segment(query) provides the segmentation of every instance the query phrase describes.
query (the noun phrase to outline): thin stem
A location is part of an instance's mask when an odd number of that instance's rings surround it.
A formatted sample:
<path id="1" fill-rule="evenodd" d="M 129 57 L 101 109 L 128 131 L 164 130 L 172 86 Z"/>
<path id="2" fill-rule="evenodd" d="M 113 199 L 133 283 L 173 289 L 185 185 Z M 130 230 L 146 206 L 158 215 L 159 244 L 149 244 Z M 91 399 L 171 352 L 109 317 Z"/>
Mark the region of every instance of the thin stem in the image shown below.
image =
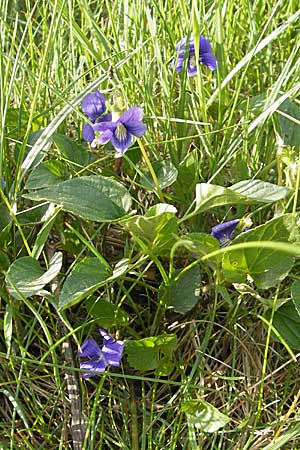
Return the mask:
<path id="1" fill-rule="evenodd" d="M 141 139 L 137 138 L 137 141 L 141 150 L 141 152 L 148 168 L 156 188 L 156 193 L 159 199 L 163 204 L 164 200 L 163 194 L 159 185 L 159 183 L 156 175 L 145 148 Z"/>
<path id="2" fill-rule="evenodd" d="M 32 253 L 22 229 L 20 224 L 7 198 L 4 194 L 1 188 L 0 189 L 0 196 L 7 207 L 12 218 L 19 232 L 27 252 L 29 256 L 32 256 Z"/>
<path id="3" fill-rule="evenodd" d="M 257 407 L 257 410 L 252 428 L 252 431 L 244 447 L 244 450 L 247 450 L 253 441 L 254 430 L 256 430 L 258 422 L 261 416 L 264 396 L 264 389 L 267 369 L 268 357 L 270 342 L 273 322 L 279 291 L 279 285 L 276 291 L 276 295 L 274 296 L 274 300 L 269 321 L 268 331 L 266 339 L 262 368 L 261 378 L 261 382 Z"/>
<path id="4" fill-rule="evenodd" d="M 137 412 L 137 408 L 134 389 L 134 384 L 130 382 L 130 403 L 131 423 L 131 441 L 132 447 L 131 445 L 132 450 L 139 450 L 139 438 L 138 423 Z"/>
<path id="5" fill-rule="evenodd" d="M 297 204 L 298 198 L 298 194 L 300 182 L 300 149 L 299 152 L 297 164 L 297 173 L 296 184 L 295 189 L 293 206 L 292 213 L 294 216 L 296 213 Z"/>

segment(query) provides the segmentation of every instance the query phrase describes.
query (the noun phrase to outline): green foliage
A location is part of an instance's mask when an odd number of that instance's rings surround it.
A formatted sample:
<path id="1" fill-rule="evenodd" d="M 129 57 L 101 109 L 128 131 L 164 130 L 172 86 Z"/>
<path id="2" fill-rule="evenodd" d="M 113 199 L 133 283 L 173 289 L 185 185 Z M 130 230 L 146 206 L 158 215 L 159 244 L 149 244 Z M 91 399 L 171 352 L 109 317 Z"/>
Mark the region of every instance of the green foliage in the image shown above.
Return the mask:
<path id="1" fill-rule="evenodd" d="M 175 166 L 168 160 L 164 160 L 160 161 L 155 161 L 152 166 L 157 178 L 159 185 L 161 189 L 165 189 L 166 187 L 170 186 L 175 182 L 177 178 L 178 172 Z M 140 182 L 146 189 L 151 190 L 155 190 L 155 185 L 152 178 L 151 174 L 149 172 L 145 172 L 140 178 Z"/>
<path id="2" fill-rule="evenodd" d="M 181 239 L 177 243 L 177 247 L 182 246 L 188 250 L 195 258 L 200 258 L 205 255 L 207 255 L 212 252 L 219 250 L 219 241 L 214 237 L 205 233 L 193 232 L 186 235 Z M 217 256 L 209 259 L 208 263 L 210 267 L 216 268 L 216 267 L 220 261 L 221 257 Z"/>
<path id="3" fill-rule="evenodd" d="M 125 227 L 131 234 L 134 240 L 141 245 L 144 250 L 148 253 L 160 254 L 170 249 L 175 241 L 176 241 L 178 224 L 175 215 L 177 211 L 176 208 L 171 205 L 165 204 L 156 204 L 156 205 L 148 209 L 144 216 L 135 216 L 130 218 L 123 222 Z"/>
<path id="4" fill-rule="evenodd" d="M 189 400 L 184 402 L 182 406 L 182 410 L 186 415 L 188 422 L 192 424 L 195 428 L 207 433 L 212 433 L 222 428 L 230 421 L 229 417 L 223 414 L 216 408 L 214 406 L 203 400 Z"/>
<path id="5" fill-rule="evenodd" d="M 160 372 L 164 364 L 165 366 L 165 359 L 163 359 L 163 364 L 159 365 L 162 358 L 166 357 L 170 360 L 172 356 L 172 351 L 176 348 L 177 342 L 176 334 L 166 334 L 135 340 L 131 340 L 126 342 L 125 350 L 128 356 L 128 361 L 131 367 L 137 370 L 154 370 L 159 368 Z"/>
<path id="6" fill-rule="evenodd" d="M 58 274 L 62 265 L 62 253 L 56 253 L 51 260 L 47 271 L 44 271 L 36 259 L 29 257 L 22 257 L 14 261 L 10 266 L 7 273 L 6 279 L 9 291 L 12 296 L 18 300 L 22 300 L 22 296 L 26 297 L 26 298 L 34 295 L 38 295 L 44 286 L 53 280 Z M 42 291 L 40 295 L 44 295 Z"/>
<path id="7" fill-rule="evenodd" d="M 6 121 L 7 131 L 9 135 L 13 138 L 18 139 L 26 133 L 27 126 L 30 114 L 29 112 L 21 108 L 15 108 L 11 107 L 13 108 L 8 108 L 6 116 Z M 34 132 L 42 126 L 42 121 L 37 118 L 33 120 L 32 125 Z"/>
<path id="8" fill-rule="evenodd" d="M 8 270 L 9 266 L 10 266 L 10 262 L 8 256 L 4 252 L 0 250 L 0 272 Z"/>
<path id="9" fill-rule="evenodd" d="M 287 98 L 279 107 L 279 115 L 280 133 L 282 140 L 283 138 L 284 145 L 300 148 L 300 109 L 299 105 Z"/>
<path id="10" fill-rule="evenodd" d="M 292 284 L 291 289 L 292 300 L 296 309 L 298 313 L 299 316 L 300 314 L 300 281 L 296 281 Z"/>
<path id="11" fill-rule="evenodd" d="M 267 289 L 275 286 L 286 277 L 292 268 L 295 257 L 276 249 L 276 241 L 283 242 L 299 242 L 298 221 L 293 214 L 286 214 L 273 219 L 253 229 L 239 235 L 233 242 L 235 244 L 244 244 L 256 241 L 256 242 L 265 241 L 274 242 L 274 248 L 265 248 L 258 245 L 254 248 L 243 248 L 227 252 L 224 256 L 222 264 L 223 272 L 228 281 L 233 282 L 242 283 L 246 281 L 249 275 L 258 288 Z"/>
<path id="12" fill-rule="evenodd" d="M 17 165 L 31 152 L 33 147 L 38 141 L 44 130 L 42 128 L 37 130 L 30 133 L 26 142 L 26 146 L 22 145 L 18 142 L 14 150 L 14 157 Z M 38 166 L 43 160 L 46 156 L 47 152 L 50 149 L 50 141 L 33 159 L 31 166 L 34 168 Z"/>
<path id="13" fill-rule="evenodd" d="M 58 309 L 64 309 L 77 303 L 91 294 L 106 282 L 107 279 L 111 272 L 108 264 L 104 260 L 100 260 L 97 258 L 88 257 L 77 263 L 73 268 L 71 272 L 67 277 L 64 283 L 59 297 L 58 304 Z"/>
<path id="14" fill-rule="evenodd" d="M 84 146 L 77 143 L 73 140 L 62 134 L 55 133 L 52 138 L 54 143 L 57 147 L 61 155 L 69 161 L 76 163 L 79 166 L 87 166 L 89 159 L 89 154 Z"/>
<path id="15" fill-rule="evenodd" d="M 291 294 L 292 298 L 289 300 L 282 306 L 275 311 L 273 321 L 273 325 L 277 333 L 273 333 L 273 337 L 280 342 L 284 342 L 293 349 L 300 349 L 300 281 L 295 281 L 291 287 Z M 270 313 L 268 310 L 267 314 L 268 320 L 270 317 Z"/>
<path id="16" fill-rule="evenodd" d="M 236 204 L 270 203 L 284 199 L 290 192 L 288 188 L 279 186 L 259 180 L 246 180 L 235 184 L 229 188 L 225 188 L 221 186 L 213 185 L 205 183 L 198 184 L 196 187 L 196 203 L 195 212 L 199 213 L 218 206 Z"/>
<path id="17" fill-rule="evenodd" d="M 286 342 L 289 347 L 299 350 L 300 348 L 300 315 L 293 301 L 289 301 L 275 311 L 273 321 L 273 325 L 276 331 L 279 333 L 280 337 L 276 334 L 273 333 L 273 337 L 277 340 L 281 342 Z M 268 319 L 271 314 L 267 314 Z"/>
<path id="18" fill-rule="evenodd" d="M 96 322 L 100 327 L 108 329 L 114 326 L 118 327 L 126 325 L 129 321 L 129 317 L 127 313 L 123 310 L 117 306 L 110 302 L 102 298 L 96 299 L 91 297 L 85 302 L 88 309 L 88 313 L 96 320 Z"/>
<path id="19" fill-rule="evenodd" d="M 76 178 L 59 183 L 51 187 L 39 190 L 23 196 L 36 201 L 43 200 L 49 201 L 59 205 L 66 211 L 70 212 L 84 219 L 102 222 L 109 222 L 117 220 L 124 216 L 128 212 L 131 205 L 131 198 L 124 186 L 115 180 L 101 176 L 84 177 Z"/>
<path id="20" fill-rule="evenodd" d="M 177 191 L 181 194 L 191 193 L 194 192 L 198 177 L 198 169 L 199 171 L 198 164 L 199 164 L 198 157 L 196 149 L 188 153 L 178 165 L 178 179 L 175 185 Z"/>
<path id="21" fill-rule="evenodd" d="M 9 211 L 7 207 L 4 203 L 1 203 L 0 206 L 0 232 L 1 232 L 10 224 L 12 219 Z"/>
<path id="22" fill-rule="evenodd" d="M 41 0 L 36 2 L 8 0 L 0 1 L 1 63 L 0 90 L 0 317 L 1 401 L 0 449 L 80 448 L 91 449 L 173 450 L 279 448 L 300 448 L 297 408 L 299 368 L 291 349 L 299 350 L 299 252 L 298 226 L 300 173 L 299 168 L 299 84 L 300 12 L 298 2 L 193 1 L 65 1 Z M 123 158 L 114 159 L 114 147 L 82 143 L 82 125 L 87 122 L 80 103 L 95 87 L 106 96 L 108 111 L 116 99 L 126 107 L 142 106 L 148 131 L 130 147 Z M 121 367 L 108 367 L 106 372 L 91 379 L 78 380 L 79 361 L 76 352 L 83 343 L 82 336 L 98 336 L 99 326 L 126 343 Z M 175 70 L 176 43 L 184 36 L 197 38 L 202 34 L 208 38 L 219 65 L 214 73 L 200 62 L 195 78 Z M 250 216 L 254 227 L 224 245 L 210 235 L 211 226 L 240 217 L 242 223 Z M 82 442 L 77 443 L 72 426 L 81 414 L 84 425 Z"/>
<path id="23" fill-rule="evenodd" d="M 199 301 L 200 295 L 200 289 L 201 275 L 199 266 L 196 266 L 182 273 L 178 270 L 173 274 L 173 278 L 170 282 L 169 286 L 162 285 L 160 289 L 160 293 L 167 305 L 179 313 L 184 314 L 194 308 Z"/>
<path id="24" fill-rule="evenodd" d="M 65 166 L 63 162 L 56 160 L 58 161 L 47 161 L 40 164 L 33 170 L 29 176 L 25 186 L 26 189 L 31 190 L 39 189 L 48 187 L 59 183 L 65 180 L 67 176 L 66 170 Z"/>

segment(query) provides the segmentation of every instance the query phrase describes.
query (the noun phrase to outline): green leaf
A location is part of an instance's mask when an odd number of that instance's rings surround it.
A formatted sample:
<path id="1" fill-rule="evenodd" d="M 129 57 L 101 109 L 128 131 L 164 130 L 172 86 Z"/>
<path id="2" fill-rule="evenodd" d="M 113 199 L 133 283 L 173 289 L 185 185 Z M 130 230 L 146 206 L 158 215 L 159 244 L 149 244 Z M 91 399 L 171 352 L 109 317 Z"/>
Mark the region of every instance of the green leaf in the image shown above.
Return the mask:
<path id="1" fill-rule="evenodd" d="M 161 254 L 170 249 L 176 240 L 177 232 L 177 220 L 175 216 L 177 209 L 171 205 L 165 204 L 157 204 L 149 209 L 144 216 L 134 216 L 126 220 L 123 224 L 132 235 L 135 240 L 139 243 L 143 243 L 146 247 L 148 252 L 154 252 L 158 254 Z"/>
<path id="2" fill-rule="evenodd" d="M 89 159 L 89 155 L 85 147 L 75 142 L 66 136 L 62 134 L 53 134 L 52 138 L 55 144 L 62 155 L 67 159 L 81 166 L 87 166 Z"/>
<path id="3" fill-rule="evenodd" d="M 160 297 L 164 296 L 164 298 L 168 305 L 177 312 L 182 314 L 186 313 L 196 306 L 199 301 L 200 289 L 201 276 L 200 271 L 200 266 L 198 265 L 185 272 L 180 276 L 180 271 L 175 271 L 174 276 L 175 280 L 171 280 L 170 286 L 167 287 L 163 284 L 161 285 L 160 290 Z M 176 278 L 179 276 L 178 280 Z"/>
<path id="4" fill-rule="evenodd" d="M 199 213 L 208 209 L 223 205 L 239 204 L 268 203 L 278 201 L 283 199 L 291 192 L 290 189 L 259 180 L 245 180 L 233 185 L 229 188 L 225 188 L 221 186 L 204 183 L 197 184 L 196 189 L 196 205 L 195 212 Z"/>
<path id="5" fill-rule="evenodd" d="M 174 363 L 170 358 L 169 356 L 163 356 L 163 357 L 159 359 L 157 369 L 156 367 L 156 372 L 155 372 L 157 376 L 169 376 L 172 372 L 174 368 L 175 364 Z"/>
<path id="6" fill-rule="evenodd" d="M 21 136 L 25 135 L 26 131 L 27 131 L 28 123 L 30 115 L 30 111 L 25 110 L 23 106 L 20 108 L 8 108 L 7 113 L 5 119 L 5 126 L 7 127 L 7 131 L 10 137 L 18 141 Z M 34 130 L 42 126 L 43 119 L 42 116 L 33 118 L 31 125 Z"/>
<path id="7" fill-rule="evenodd" d="M 300 316 L 300 281 L 295 281 L 292 285 L 291 290 L 292 300 L 297 311 Z"/>
<path id="8" fill-rule="evenodd" d="M 17 299 L 22 299 L 21 295 L 16 291 L 18 291 L 26 298 L 36 294 L 47 284 L 57 276 L 61 268 L 62 262 L 62 253 L 56 253 L 49 263 L 49 267 L 47 271 L 44 271 L 37 260 L 28 256 L 19 258 L 11 264 L 7 273 L 6 280 L 10 294 Z"/>
<path id="9" fill-rule="evenodd" d="M 222 264 L 224 274 L 227 280 L 231 282 L 242 283 L 246 281 L 248 274 L 253 280 L 258 288 L 265 289 L 275 286 L 287 276 L 293 265 L 294 258 L 288 254 L 277 250 L 274 244 L 274 249 L 269 249 L 261 247 L 240 249 L 227 252 L 224 256 Z M 239 235 L 233 242 L 235 244 L 256 241 L 271 241 L 290 242 L 299 242 L 299 235 L 297 222 L 293 214 L 285 214 L 253 229 Z"/>
<path id="10" fill-rule="evenodd" d="M 73 269 L 66 279 L 63 285 L 59 298 L 58 309 L 64 309 L 77 303 L 91 294 L 100 287 L 105 284 L 111 272 L 108 263 L 101 261 L 98 258 L 90 257 L 84 259 L 75 265 Z"/>
<path id="11" fill-rule="evenodd" d="M 56 160 L 54 161 L 47 161 L 42 163 L 35 168 L 31 173 L 28 178 L 25 188 L 29 190 L 39 189 L 47 187 L 52 186 L 60 182 L 64 181 L 67 175 L 66 170 L 65 164 L 60 161 Z"/>
<path id="12" fill-rule="evenodd" d="M 43 134 L 44 130 L 45 129 L 39 129 L 35 131 L 31 133 L 30 133 L 27 141 L 24 155 L 22 155 L 24 160 L 24 158 L 31 152 L 31 150 L 39 139 L 39 137 Z M 47 154 L 49 149 L 51 145 L 51 142 L 49 141 L 40 152 L 41 153 L 37 154 L 32 163 L 32 167 L 35 167 L 39 165 L 43 160 Z M 22 146 L 19 142 L 15 145 L 14 156 L 16 162 L 19 158 L 21 151 Z"/>
<path id="13" fill-rule="evenodd" d="M 94 318 L 99 326 L 108 329 L 114 326 L 123 326 L 127 324 L 129 320 L 128 314 L 120 308 L 112 303 L 102 298 L 94 299 L 95 298 L 90 298 L 85 301 L 89 314 Z"/>
<path id="14" fill-rule="evenodd" d="M 222 413 L 216 408 L 209 403 L 203 400 L 192 400 L 188 401 L 185 401 L 182 407 L 182 411 L 186 413 L 187 419 L 188 422 L 194 425 L 195 428 L 207 433 L 212 433 L 224 427 L 230 420 L 230 418 Z"/>
<path id="15" fill-rule="evenodd" d="M 157 369 L 159 365 L 160 355 L 171 357 L 173 351 L 176 347 L 177 343 L 177 339 L 175 334 L 166 334 L 137 340 L 132 340 L 126 341 L 125 349 L 128 356 L 128 361 L 131 367 L 135 369 L 144 371 Z"/>
<path id="16" fill-rule="evenodd" d="M 300 348 L 300 316 L 298 311 L 293 301 L 289 301 L 275 311 L 273 321 L 273 325 L 278 332 L 280 333 L 281 337 L 285 340 L 289 347 L 299 350 Z M 268 319 L 270 316 L 270 311 L 266 313 Z M 274 333 L 273 335 L 275 340 L 279 340 Z"/>
<path id="17" fill-rule="evenodd" d="M 251 115 L 257 115 L 262 112 L 263 112 L 265 108 L 266 98 L 267 100 L 266 92 L 262 92 L 262 93 L 255 96 L 253 96 L 242 101 L 240 105 L 239 104 L 239 109 L 244 113 L 249 112 L 253 114 Z"/>
<path id="18" fill-rule="evenodd" d="M 289 99 L 287 99 L 279 106 L 278 110 L 285 114 L 285 115 L 278 113 L 279 117 L 280 131 L 280 135 L 283 140 L 284 144 L 289 146 L 300 147 L 300 107 L 295 103 Z"/>
<path id="19" fill-rule="evenodd" d="M 1 249 L 0 252 L 0 271 L 4 271 L 8 270 L 8 269 L 10 265 L 10 261 L 7 255 Z"/>
<path id="20" fill-rule="evenodd" d="M 47 215 L 50 208 L 49 204 L 41 204 L 27 210 L 21 211 L 17 213 L 17 218 L 20 224 L 22 225 L 26 225 L 39 223 L 44 222 L 45 218 Z"/>
<path id="21" fill-rule="evenodd" d="M 220 246 L 218 240 L 212 236 L 208 234 L 199 232 L 193 232 L 184 236 L 176 245 L 181 245 L 191 252 L 195 258 L 199 258 L 212 252 L 218 250 Z M 215 257 L 208 260 L 208 264 L 213 267 L 216 267 L 220 261 L 219 262 L 220 258 Z"/>
<path id="22" fill-rule="evenodd" d="M 51 230 L 55 222 L 57 215 L 59 212 L 59 208 L 54 208 L 53 211 L 50 211 L 47 219 L 38 233 L 36 237 L 34 245 L 32 251 L 32 257 L 36 259 L 38 259 L 41 254 L 48 239 Z"/>
<path id="23" fill-rule="evenodd" d="M 19 139 L 21 135 L 25 135 L 28 124 L 29 116 L 30 116 L 29 111 L 27 111 L 23 108 L 8 108 L 5 120 L 5 124 L 7 128 L 7 131 L 11 138 Z"/>
<path id="24" fill-rule="evenodd" d="M 154 171 L 157 177 L 158 182 L 161 189 L 165 189 L 166 187 L 170 186 L 175 182 L 177 178 L 178 172 L 175 166 L 168 160 L 163 160 L 161 161 L 155 161 L 152 165 Z M 156 188 L 151 175 L 149 172 L 145 172 L 140 178 L 140 183 L 149 190 L 155 190 Z"/>
<path id="25" fill-rule="evenodd" d="M 110 222 L 115 221 L 123 217 L 130 208 L 131 204 L 131 196 L 123 185 L 112 179 L 101 176 L 84 176 L 59 183 L 54 186 L 24 195 L 24 197 L 37 201 L 44 200 L 60 205 L 64 210 L 72 213 L 86 220 L 91 220 L 99 222 Z"/>
<path id="26" fill-rule="evenodd" d="M 198 178 L 199 164 L 198 152 L 195 148 L 194 150 L 188 153 L 185 157 L 180 163 L 178 169 L 178 175 L 177 182 L 175 185 L 176 188 L 181 194 L 182 190 L 184 195 L 187 192 L 193 192 L 195 188 L 196 182 Z"/>
<path id="27" fill-rule="evenodd" d="M 1 232 L 12 222 L 12 218 L 9 211 L 7 207 L 4 203 L 1 203 L 0 206 L 0 232 Z"/>
<path id="28" fill-rule="evenodd" d="M 229 189 L 249 199 L 249 203 L 250 202 L 266 203 L 275 202 L 283 199 L 292 191 L 288 188 L 259 180 L 245 180 L 237 183 L 231 186 Z"/>

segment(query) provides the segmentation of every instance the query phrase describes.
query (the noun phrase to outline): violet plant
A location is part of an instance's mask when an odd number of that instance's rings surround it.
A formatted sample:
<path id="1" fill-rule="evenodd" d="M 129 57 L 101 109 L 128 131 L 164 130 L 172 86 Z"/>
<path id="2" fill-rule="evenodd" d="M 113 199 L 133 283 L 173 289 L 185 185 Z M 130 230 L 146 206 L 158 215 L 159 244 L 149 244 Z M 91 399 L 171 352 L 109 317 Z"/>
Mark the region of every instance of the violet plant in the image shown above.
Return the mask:
<path id="1" fill-rule="evenodd" d="M 89 10 L 82 2 L 69 2 L 67 9 L 50 0 L 33 10 L 28 2 L 22 2 L 17 16 L 5 1 L 2 13 L 2 65 L 7 71 L 2 80 L 0 250 L 2 327 L 1 348 L 3 412 L 5 419 L 0 426 L 1 442 L 10 448 L 36 447 L 63 448 L 77 448 L 140 448 L 217 447 L 269 445 L 283 430 L 275 411 L 284 412 L 299 387 L 282 383 L 293 371 L 294 349 L 300 349 L 298 296 L 299 218 L 299 108 L 295 59 L 299 38 L 293 27 L 300 16 L 293 1 L 280 17 L 280 5 L 259 4 L 259 11 L 273 11 L 269 21 L 256 15 L 247 23 L 244 11 L 229 2 L 224 6 L 201 2 L 202 15 L 196 13 L 197 1 L 192 4 L 193 31 L 207 30 L 207 36 L 200 35 L 198 43 L 184 36 L 173 49 L 179 30 L 191 29 L 189 5 L 182 3 L 183 17 L 172 17 L 175 6 L 151 1 L 140 14 L 133 15 L 134 5 L 95 2 Z M 65 358 L 60 342 L 76 340 L 77 331 L 89 329 L 100 326 L 100 341 L 90 335 L 71 359 Z M 254 216 L 255 226 L 245 234 L 241 218 L 222 223 L 210 229 L 211 221 L 221 222 L 233 214 Z M 234 27 L 241 19 L 249 36 L 240 47 Z M 245 380 L 257 384 L 257 374 L 261 374 L 261 385 L 245 396 Z M 101 377 L 86 384 L 74 379 L 79 365 L 83 378 Z M 115 92 L 121 93 L 127 107 L 110 101 Z M 119 161 L 101 150 L 110 143 Z M 85 118 L 83 126 L 75 108 L 80 104 Z M 107 330 L 117 330 L 125 340 L 116 340 Z M 229 22 L 227 10 L 234 11 L 239 19 Z M 274 396 L 266 387 L 275 386 L 277 373 L 279 382 Z M 292 166 L 294 182 L 285 187 Z M 186 78 L 196 76 L 200 65 L 196 86 Z M 286 431 L 290 416 L 282 414 Z M 287 377 L 281 376 L 281 367 L 288 367 Z M 85 423 L 78 440 L 78 425 Z M 76 84 L 70 83 L 70 75 L 76 75 Z M 294 413 L 291 407 L 290 422 L 293 427 Z M 21 42 L 31 45 L 23 51 Z M 76 421 L 81 409 L 83 421 Z M 70 42 L 65 39 L 71 29 Z"/>
<path id="2" fill-rule="evenodd" d="M 96 88 L 93 94 L 89 94 L 83 99 L 81 107 L 83 112 L 86 114 L 92 123 L 86 123 L 83 128 L 82 133 L 83 139 L 88 142 L 92 142 L 94 146 L 103 145 L 110 142 L 117 151 L 117 156 L 122 156 L 133 142 L 133 137 L 139 137 L 143 136 L 147 128 L 143 121 L 143 111 L 141 107 L 134 106 L 125 111 L 121 114 L 116 109 L 110 114 L 103 114 L 106 110 L 106 99 Z"/>

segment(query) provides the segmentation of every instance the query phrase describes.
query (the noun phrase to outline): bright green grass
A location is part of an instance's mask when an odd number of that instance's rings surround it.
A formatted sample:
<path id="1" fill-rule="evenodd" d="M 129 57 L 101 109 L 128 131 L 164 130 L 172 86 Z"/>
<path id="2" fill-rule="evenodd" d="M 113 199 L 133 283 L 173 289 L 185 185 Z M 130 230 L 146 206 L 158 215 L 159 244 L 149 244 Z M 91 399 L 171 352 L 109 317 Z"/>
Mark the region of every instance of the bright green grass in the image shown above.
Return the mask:
<path id="1" fill-rule="evenodd" d="M 142 105 L 148 130 L 143 139 L 150 161 L 169 157 L 176 166 L 191 150 L 196 149 L 198 163 L 195 172 L 196 181 L 226 185 L 254 177 L 277 184 L 279 176 L 276 155 L 280 145 L 276 136 L 278 117 L 275 111 L 286 97 L 299 98 L 300 84 L 300 6 L 297 0 L 268 1 L 262 0 L 195 1 L 61 0 L 2 0 L 0 4 L 0 173 L 6 180 L 6 198 L 13 211 L 19 211 L 29 206 L 20 199 L 30 169 L 27 140 L 32 131 L 45 127 L 44 138 L 35 151 L 48 150 L 47 139 L 55 130 L 79 140 L 84 119 L 80 109 L 80 101 L 95 86 L 109 97 L 117 93 L 128 106 Z M 80 384 L 88 433 L 83 449 L 178 450 L 211 449 L 215 450 L 300 449 L 299 406 L 293 399 L 299 400 L 300 366 L 282 344 L 274 344 L 268 327 L 259 319 L 264 309 L 256 299 L 233 290 L 216 292 L 213 280 L 206 276 L 199 308 L 188 317 L 168 317 L 153 325 L 153 314 L 157 307 L 157 272 L 151 273 L 146 268 L 147 260 L 140 273 L 130 274 L 106 293 L 120 305 L 125 304 L 133 318 L 122 337 L 144 337 L 174 331 L 178 336 L 177 365 L 169 378 L 131 370 L 128 366 Z M 62 357 L 58 314 L 46 299 L 29 299 L 23 304 L 11 302 L 1 274 L 0 411 L 0 449 L 71 449 L 70 412 L 64 376 L 66 371 Z M 176 74 L 170 66 L 176 43 L 182 36 L 197 31 L 192 20 L 199 17 L 200 32 L 209 38 L 219 61 L 218 75 L 202 69 L 200 78 L 187 79 L 184 73 Z M 74 223 L 80 237 L 75 258 L 63 244 L 68 232 L 61 220 L 54 229 L 48 246 L 64 250 L 64 271 L 85 252 L 84 240 L 93 248 L 105 252 L 112 263 L 118 261 L 129 244 L 123 234 L 110 233 L 105 227 Z M 181 410 L 182 401 L 202 397 L 232 419 L 223 430 L 210 434 L 195 429 Z M 32 239 L 40 229 L 40 225 L 22 226 L 16 217 L 13 236 L 5 253 L 9 254 L 10 262 L 32 251 Z M 84 306 L 67 310 L 70 333 L 80 343 L 93 327 Z M 193 231 L 204 230 L 226 217 L 227 209 L 222 209 L 184 225 Z M 164 196 L 184 212 L 191 203 L 194 193 L 179 185 L 175 194 L 171 192 Z M 100 166 L 110 176 L 114 170 L 112 158 L 103 157 L 85 173 L 96 174 Z M 287 298 L 292 277 L 274 290 L 264 292 L 265 297 Z M 136 206 L 141 213 L 158 200 L 146 191 Z M 253 107 L 250 99 L 264 93 L 267 99 L 263 109 Z M 274 209 L 256 211 L 257 224 L 273 216 Z M 138 180 L 131 169 L 127 185 L 136 193 Z M 238 216 L 245 214 L 245 207 L 239 207 Z"/>

